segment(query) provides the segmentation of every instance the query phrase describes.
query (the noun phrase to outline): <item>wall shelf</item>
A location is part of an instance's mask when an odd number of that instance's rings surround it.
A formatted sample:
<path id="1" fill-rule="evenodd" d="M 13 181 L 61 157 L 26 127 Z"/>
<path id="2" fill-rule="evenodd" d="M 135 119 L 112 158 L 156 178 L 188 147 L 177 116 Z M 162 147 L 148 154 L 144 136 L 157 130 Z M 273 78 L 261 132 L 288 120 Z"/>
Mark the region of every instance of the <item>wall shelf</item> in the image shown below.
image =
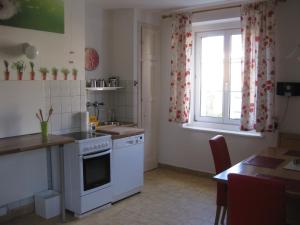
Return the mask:
<path id="1" fill-rule="evenodd" d="M 114 91 L 124 88 L 122 87 L 87 87 L 86 90 L 91 91 Z"/>

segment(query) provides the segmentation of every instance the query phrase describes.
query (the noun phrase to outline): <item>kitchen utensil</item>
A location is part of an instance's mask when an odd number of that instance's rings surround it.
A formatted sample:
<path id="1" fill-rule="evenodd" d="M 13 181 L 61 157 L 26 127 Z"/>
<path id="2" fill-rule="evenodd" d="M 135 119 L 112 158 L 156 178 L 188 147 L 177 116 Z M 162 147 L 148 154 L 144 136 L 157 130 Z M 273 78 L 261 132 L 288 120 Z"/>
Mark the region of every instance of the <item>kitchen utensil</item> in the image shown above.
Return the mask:
<path id="1" fill-rule="evenodd" d="M 119 77 L 113 77 L 115 76 L 108 78 L 110 88 L 111 87 L 119 87 Z"/>
<path id="2" fill-rule="evenodd" d="M 98 87 L 106 87 L 106 83 L 104 79 L 100 79 L 96 81 L 98 82 L 97 83 Z"/>
<path id="3" fill-rule="evenodd" d="M 97 86 L 97 80 L 96 79 L 92 79 L 90 80 L 91 86 L 92 88 L 96 88 Z"/>

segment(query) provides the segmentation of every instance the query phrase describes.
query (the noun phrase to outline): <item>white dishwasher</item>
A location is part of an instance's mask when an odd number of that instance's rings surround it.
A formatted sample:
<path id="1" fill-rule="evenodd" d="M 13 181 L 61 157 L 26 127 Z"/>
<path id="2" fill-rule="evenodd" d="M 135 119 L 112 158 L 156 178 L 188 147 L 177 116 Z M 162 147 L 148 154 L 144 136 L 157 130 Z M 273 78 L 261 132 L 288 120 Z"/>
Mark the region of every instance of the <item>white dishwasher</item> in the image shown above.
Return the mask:
<path id="1" fill-rule="evenodd" d="M 113 199 L 113 203 L 141 191 L 144 181 L 144 134 L 140 135 L 132 136 L 124 138 L 118 139 L 113 140 L 112 157 L 112 179 Z"/>

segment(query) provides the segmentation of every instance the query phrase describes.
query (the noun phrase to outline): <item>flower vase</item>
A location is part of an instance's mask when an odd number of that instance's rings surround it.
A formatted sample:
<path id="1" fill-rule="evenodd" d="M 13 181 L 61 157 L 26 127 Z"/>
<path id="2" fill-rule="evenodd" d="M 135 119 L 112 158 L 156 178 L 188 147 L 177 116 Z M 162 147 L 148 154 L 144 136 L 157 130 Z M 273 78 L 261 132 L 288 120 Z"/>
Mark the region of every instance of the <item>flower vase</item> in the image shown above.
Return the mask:
<path id="1" fill-rule="evenodd" d="M 67 80 L 68 76 L 68 74 L 64 74 L 64 80 Z"/>
<path id="2" fill-rule="evenodd" d="M 22 80 L 23 78 L 23 72 L 18 72 L 18 80 Z"/>
<path id="3" fill-rule="evenodd" d="M 4 80 L 9 80 L 10 78 L 10 72 L 9 71 L 5 71 L 4 74 Z"/>
<path id="4" fill-rule="evenodd" d="M 57 74 L 53 74 L 53 80 L 57 80 Z"/>
<path id="5" fill-rule="evenodd" d="M 35 80 L 35 72 L 31 71 L 33 72 L 30 72 L 30 80 Z"/>

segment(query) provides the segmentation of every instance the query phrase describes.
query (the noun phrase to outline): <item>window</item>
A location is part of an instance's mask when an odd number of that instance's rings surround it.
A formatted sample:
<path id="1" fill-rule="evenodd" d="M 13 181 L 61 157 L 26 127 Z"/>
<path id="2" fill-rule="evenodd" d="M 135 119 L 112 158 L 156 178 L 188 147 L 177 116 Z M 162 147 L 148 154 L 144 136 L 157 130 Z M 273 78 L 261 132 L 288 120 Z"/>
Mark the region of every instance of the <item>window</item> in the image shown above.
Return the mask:
<path id="1" fill-rule="evenodd" d="M 211 31 L 207 31 L 195 32 L 195 59 L 194 57 L 195 75 L 194 102 L 194 121 L 210 122 L 224 124 L 239 124 L 241 112 L 241 90 L 242 86 L 241 75 L 242 45 L 242 39 L 240 29 L 226 29 L 228 28 Z"/>

